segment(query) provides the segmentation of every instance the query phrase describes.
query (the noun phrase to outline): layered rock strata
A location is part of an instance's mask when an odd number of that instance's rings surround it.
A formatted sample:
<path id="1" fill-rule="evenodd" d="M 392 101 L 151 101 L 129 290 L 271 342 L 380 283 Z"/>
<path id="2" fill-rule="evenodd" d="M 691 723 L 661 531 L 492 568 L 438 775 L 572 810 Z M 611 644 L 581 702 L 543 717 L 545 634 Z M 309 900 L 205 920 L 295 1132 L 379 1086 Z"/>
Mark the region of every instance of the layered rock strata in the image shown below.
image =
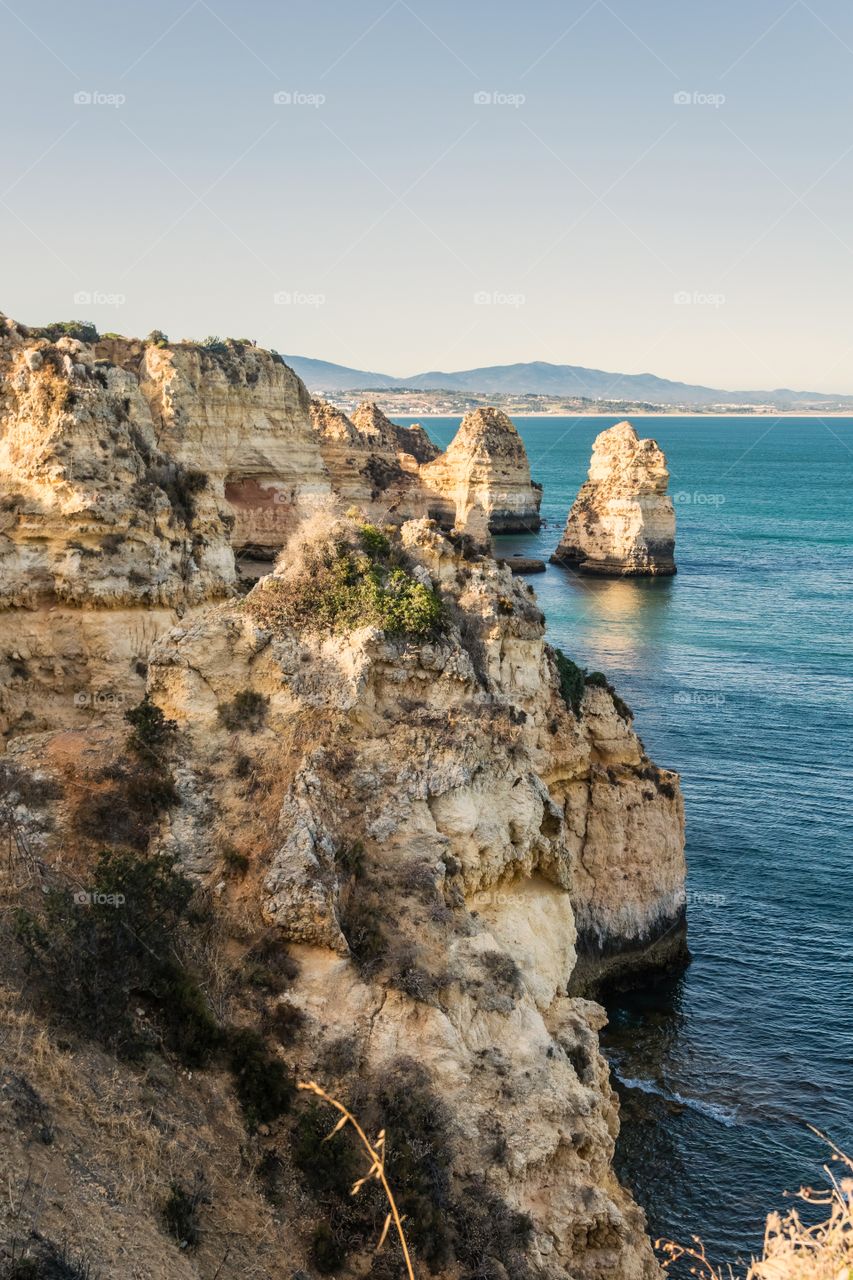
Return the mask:
<path id="1" fill-rule="evenodd" d="M 524 445 L 509 417 L 499 409 L 479 408 L 464 417 L 457 433 L 445 452 L 421 468 L 421 479 L 429 494 L 429 513 L 444 527 L 454 526 L 476 535 L 484 529 L 491 533 L 510 533 L 539 529 L 540 523 L 541 487 L 533 482 Z"/>
<path id="2" fill-rule="evenodd" d="M 669 477 L 664 453 L 653 439 L 640 440 L 630 422 L 622 422 L 599 434 L 595 439 L 587 481 L 583 484 L 570 511 L 562 538 L 551 560 L 572 567 L 582 573 L 606 576 L 668 576 L 674 574 L 675 512 L 667 491 Z"/>
<path id="3" fill-rule="evenodd" d="M 50 701 L 57 719 L 71 722 L 95 708 L 105 709 L 142 688 L 145 658 L 153 636 L 189 609 L 232 593 L 237 581 L 234 553 L 249 547 L 274 556 L 311 503 L 330 495 L 330 483 L 309 418 L 309 399 L 300 381 L 277 357 L 241 343 L 211 345 L 142 343 L 118 338 L 87 343 L 70 336 L 50 338 L 0 316 L 0 672 L 0 723 L 40 725 Z"/>
<path id="4" fill-rule="evenodd" d="M 268 732 L 258 744 L 284 790 L 276 826 L 266 834 L 256 871 L 261 912 L 299 950 L 301 973 L 294 995 L 317 1029 L 348 1027 L 358 1037 L 361 1073 L 380 1076 L 393 1055 L 416 1059 L 451 1108 L 460 1137 L 452 1175 L 461 1184 L 476 1176 L 534 1224 L 529 1256 L 536 1276 L 653 1276 L 656 1270 L 636 1211 L 609 1168 L 618 1114 L 595 1037 L 603 1015 L 590 1001 L 567 994 L 578 966 L 578 942 L 606 954 L 628 941 L 651 940 L 684 908 L 683 814 L 677 775 L 656 768 L 605 687 L 587 688 L 578 716 L 564 702 L 533 590 L 489 558 L 463 558 L 429 520 L 403 524 L 399 544 L 412 576 L 439 593 L 449 614 L 445 632 L 423 640 L 394 639 L 374 627 L 336 633 L 272 622 L 279 587 L 289 599 L 296 570 L 290 557 L 244 601 L 223 605 L 159 640 L 150 657 L 149 694 L 192 741 L 192 771 L 185 784 L 199 799 L 169 837 L 200 875 L 215 876 L 213 818 L 238 832 L 249 819 L 234 788 L 204 790 L 227 746 L 217 709 L 248 693 L 268 700 Z M 365 968 L 366 912 L 383 939 Z M 510 1153 L 503 1168 L 488 1155 L 497 1139 Z M 325 533 L 334 547 L 348 536 L 338 528 Z"/>

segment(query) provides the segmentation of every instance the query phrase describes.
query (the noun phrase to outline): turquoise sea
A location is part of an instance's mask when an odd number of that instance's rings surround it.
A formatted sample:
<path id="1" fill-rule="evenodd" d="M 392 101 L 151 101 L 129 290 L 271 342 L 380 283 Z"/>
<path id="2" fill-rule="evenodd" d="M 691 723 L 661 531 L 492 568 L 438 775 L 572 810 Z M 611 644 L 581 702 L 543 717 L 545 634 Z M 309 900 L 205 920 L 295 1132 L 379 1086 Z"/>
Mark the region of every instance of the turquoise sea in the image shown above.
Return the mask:
<path id="1" fill-rule="evenodd" d="M 853 1154 L 853 477 L 853 419 L 701 418 L 632 419 L 641 435 L 655 437 L 667 453 L 678 522 L 676 578 L 663 581 L 596 581 L 557 567 L 531 579 L 547 617 L 550 637 L 581 665 L 605 671 L 636 713 L 636 726 L 654 760 L 681 772 L 688 824 L 690 966 L 682 976 L 611 1004 L 604 1045 L 623 1104 L 618 1170 L 646 1209 L 652 1234 L 686 1242 L 698 1234 L 716 1261 L 734 1260 L 760 1249 L 765 1213 L 792 1204 L 783 1192 L 823 1181 L 828 1149 L 807 1126 L 813 1125 Z M 617 418 L 517 419 L 535 478 L 545 485 L 541 533 L 498 540 L 501 546 L 547 558 L 557 543 L 567 511 L 586 472 L 593 438 Z M 447 444 L 459 423 L 457 418 L 425 422 L 437 443 Z"/>

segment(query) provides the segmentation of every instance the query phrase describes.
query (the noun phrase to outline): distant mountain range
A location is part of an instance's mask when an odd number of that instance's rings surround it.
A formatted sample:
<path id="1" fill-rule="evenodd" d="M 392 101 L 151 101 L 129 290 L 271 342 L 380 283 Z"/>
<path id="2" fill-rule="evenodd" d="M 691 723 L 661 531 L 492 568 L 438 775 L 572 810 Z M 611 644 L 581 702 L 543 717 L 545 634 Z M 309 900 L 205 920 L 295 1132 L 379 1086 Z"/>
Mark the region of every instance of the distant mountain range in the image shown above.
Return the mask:
<path id="1" fill-rule="evenodd" d="M 792 408 L 825 405 L 853 406 L 853 397 L 785 388 L 772 390 L 729 391 L 664 379 L 648 373 L 628 375 L 569 365 L 559 365 L 539 361 L 477 368 L 454 372 L 430 371 L 403 378 L 348 367 L 316 359 L 288 355 L 283 357 L 312 391 L 338 392 L 356 390 L 441 390 L 471 393 L 579 397 L 591 400 L 626 401 L 665 405 L 752 405 L 765 404 Z"/>

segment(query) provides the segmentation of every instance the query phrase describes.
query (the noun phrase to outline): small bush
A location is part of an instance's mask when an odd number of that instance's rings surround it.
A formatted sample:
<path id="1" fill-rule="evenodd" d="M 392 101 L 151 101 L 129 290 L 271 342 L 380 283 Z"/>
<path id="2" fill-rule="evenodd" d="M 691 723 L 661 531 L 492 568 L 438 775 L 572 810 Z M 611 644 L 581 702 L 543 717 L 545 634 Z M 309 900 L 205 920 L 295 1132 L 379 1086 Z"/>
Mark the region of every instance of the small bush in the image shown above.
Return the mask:
<path id="1" fill-rule="evenodd" d="M 72 1256 L 66 1244 L 58 1246 L 34 1232 L 19 1254 L 19 1244 L 16 1240 L 11 1241 L 12 1256 L 4 1261 L 0 1275 L 3 1280 L 98 1280 L 86 1258 Z"/>
<path id="2" fill-rule="evenodd" d="M 96 326 L 91 323 L 76 321 L 68 322 L 55 322 L 39 328 L 29 329 L 30 336 L 56 342 L 63 337 L 70 337 L 89 344 L 99 341 L 99 334 Z"/>
<path id="3" fill-rule="evenodd" d="M 450 1118 L 445 1105 L 432 1089 L 427 1072 L 414 1060 L 402 1058 L 390 1064 L 380 1080 L 377 1099 L 382 1126 L 386 1131 L 387 1172 L 401 1211 L 407 1218 L 406 1230 L 409 1239 L 432 1269 L 441 1267 L 454 1257 L 450 1214 L 452 1202 L 450 1176 L 453 1157 Z"/>
<path id="4" fill-rule="evenodd" d="M 352 843 L 344 843 L 335 849 L 335 863 L 346 875 L 358 878 L 364 870 L 364 859 L 365 851 L 362 842 L 356 841 Z"/>
<path id="5" fill-rule="evenodd" d="M 583 695 L 586 687 L 603 688 L 610 694 L 618 715 L 627 722 L 633 721 L 633 712 L 617 693 L 605 675 L 599 671 L 589 673 L 571 660 L 558 648 L 553 648 L 553 654 L 560 682 L 560 693 L 567 705 L 574 711 L 575 715 L 579 716 Z"/>
<path id="6" fill-rule="evenodd" d="M 113 845 L 143 851 L 148 847 L 152 826 L 164 811 L 178 802 L 179 797 L 169 774 L 154 761 L 144 758 L 116 763 L 102 772 L 98 780 L 106 786 L 80 792 L 72 811 L 71 826 L 75 833 L 92 842 L 108 842 Z"/>
<path id="7" fill-rule="evenodd" d="M 315 1231 L 312 1242 L 311 1253 L 313 1263 L 321 1274 L 330 1274 L 339 1270 L 345 1264 L 347 1253 L 342 1241 L 337 1237 L 329 1223 L 321 1222 Z"/>
<path id="8" fill-rule="evenodd" d="M 294 1043 L 307 1021 L 305 1013 L 297 1006 L 284 999 L 273 1007 L 264 1019 L 264 1029 L 275 1036 L 280 1044 L 289 1045 Z"/>
<path id="9" fill-rule="evenodd" d="M 633 713 L 631 709 L 617 693 L 613 686 L 602 672 L 596 671 L 585 675 L 587 686 L 605 689 L 610 694 L 618 715 L 627 722 L 633 721 Z"/>
<path id="10" fill-rule="evenodd" d="M 185 918 L 193 891 L 190 882 L 175 870 L 172 860 L 105 849 L 98 857 L 93 872 L 92 891 L 71 892 L 55 889 L 45 896 L 43 913 L 35 914 L 22 910 L 17 913 L 16 932 L 46 1001 L 59 1020 L 121 1055 L 133 1057 L 149 1046 L 135 1029 L 132 1011 L 142 998 L 147 998 L 166 1044 L 188 1065 L 203 1065 L 218 1046 L 218 1030 L 202 994 L 191 975 L 175 957 L 174 942 L 179 922 Z"/>
<path id="11" fill-rule="evenodd" d="M 227 730 L 234 732 L 242 730 L 251 733 L 256 733 L 265 725 L 270 698 L 251 689 L 244 689 L 236 694 L 229 702 L 220 704 L 217 709 L 219 720 Z"/>
<path id="12" fill-rule="evenodd" d="M 155 750 L 164 746 L 170 741 L 177 729 L 177 723 L 167 719 L 161 709 L 146 694 L 137 706 L 128 710 L 124 718 L 134 731 L 129 745 Z"/>
<path id="13" fill-rule="evenodd" d="M 553 653 L 559 679 L 560 693 L 564 701 L 573 711 L 575 715 L 579 716 L 585 685 L 585 671 L 565 655 L 559 648 L 554 648 Z"/>
<path id="14" fill-rule="evenodd" d="M 366 553 L 374 559 L 383 559 L 388 557 L 391 551 L 391 545 L 389 537 L 378 526 L 371 524 L 363 524 L 358 531 L 362 547 Z"/>
<path id="15" fill-rule="evenodd" d="M 344 906 L 341 916 L 341 928 L 354 959 L 365 973 L 373 971 L 387 953 L 388 943 L 383 926 L 381 904 L 377 894 L 365 888 L 353 892 Z"/>
<path id="16" fill-rule="evenodd" d="M 225 844 L 222 850 L 222 860 L 228 874 L 241 879 L 247 872 L 250 865 L 250 859 L 246 854 L 230 844 Z"/>
<path id="17" fill-rule="evenodd" d="M 347 631 L 368 625 L 383 629 L 388 635 L 422 640 L 440 633 L 446 622 L 444 607 L 436 592 L 413 576 L 402 563 L 395 563 L 386 535 L 372 526 L 363 526 L 359 540 L 367 540 L 369 551 L 354 547 L 342 539 L 309 549 L 303 571 L 292 577 L 269 575 L 246 600 L 247 611 L 261 625 L 276 630 L 292 628 L 325 632 Z"/>
<path id="18" fill-rule="evenodd" d="M 254 1131 L 260 1123 L 269 1123 L 288 1111 L 296 1089 L 281 1060 L 270 1052 L 262 1036 L 247 1027 L 230 1030 L 228 1038 L 228 1052 L 236 1092 L 250 1130 Z"/>
<path id="19" fill-rule="evenodd" d="M 210 1202 L 204 1191 L 201 1179 L 197 1179 L 195 1188 L 189 1192 L 179 1181 L 173 1180 L 170 1185 L 170 1194 L 163 1208 L 163 1218 L 167 1229 L 181 1248 L 192 1250 L 196 1248 L 200 1242 L 201 1236 L 199 1213 L 200 1205 Z"/>
<path id="20" fill-rule="evenodd" d="M 503 1280 L 509 1275 L 515 1280 L 524 1280 L 533 1274 L 524 1254 L 530 1243 L 533 1227 L 530 1217 L 511 1208 L 481 1180 L 476 1179 L 465 1189 L 454 1206 L 458 1259 L 467 1268 L 462 1272 L 466 1280 Z"/>

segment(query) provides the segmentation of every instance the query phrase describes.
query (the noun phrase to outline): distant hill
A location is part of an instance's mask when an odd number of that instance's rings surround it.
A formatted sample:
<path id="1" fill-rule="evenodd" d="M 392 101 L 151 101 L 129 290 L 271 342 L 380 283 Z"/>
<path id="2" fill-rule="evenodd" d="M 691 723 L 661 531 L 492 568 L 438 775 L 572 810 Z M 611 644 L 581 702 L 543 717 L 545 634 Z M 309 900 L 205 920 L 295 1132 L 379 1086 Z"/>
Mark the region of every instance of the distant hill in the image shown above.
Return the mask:
<path id="1" fill-rule="evenodd" d="M 339 391 L 381 389 L 442 390 L 478 393 L 529 394 L 580 397 L 591 399 L 641 401 L 665 405 L 770 404 L 792 408 L 825 404 L 853 406 L 853 397 L 820 392 L 787 389 L 740 391 L 728 391 L 661 378 L 649 373 L 628 375 L 569 365 L 558 365 L 540 361 L 484 367 L 454 372 L 431 371 L 402 378 L 350 368 L 332 363 L 298 356 L 284 356 L 285 360 L 299 375 L 312 391 Z"/>

